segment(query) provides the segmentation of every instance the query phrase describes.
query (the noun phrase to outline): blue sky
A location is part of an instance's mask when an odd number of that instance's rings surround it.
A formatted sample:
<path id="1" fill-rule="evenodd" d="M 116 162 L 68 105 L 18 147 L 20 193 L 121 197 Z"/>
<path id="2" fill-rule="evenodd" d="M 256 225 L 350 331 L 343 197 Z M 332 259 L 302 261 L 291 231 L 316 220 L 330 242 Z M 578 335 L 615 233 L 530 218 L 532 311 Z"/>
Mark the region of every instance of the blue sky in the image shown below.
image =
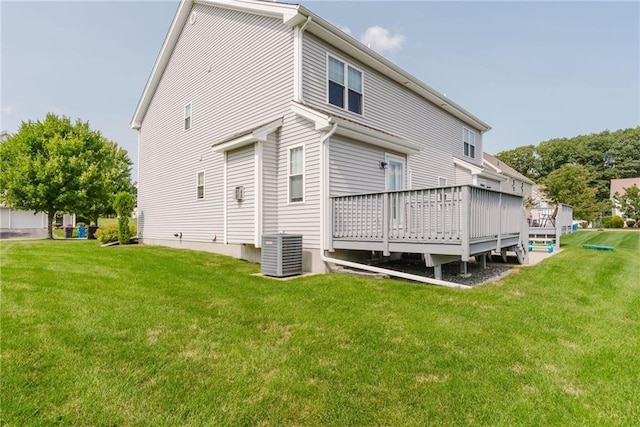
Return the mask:
<path id="1" fill-rule="evenodd" d="M 493 127 L 485 136 L 485 151 L 492 153 L 557 137 L 566 137 L 640 125 L 640 2 L 484 2 L 368 2 L 302 1 L 309 9 L 367 43 L 404 69 L 453 100 Z M 178 1 L 40 2 L 2 0 L 0 4 L 1 38 L 0 129 L 15 132 L 23 120 L 42 119 L 48 111 L 88 121 L 93 127 L 128 150 L 133 161 L 137 158 L 136 134 L 128 125 L 178 5 Z"/>

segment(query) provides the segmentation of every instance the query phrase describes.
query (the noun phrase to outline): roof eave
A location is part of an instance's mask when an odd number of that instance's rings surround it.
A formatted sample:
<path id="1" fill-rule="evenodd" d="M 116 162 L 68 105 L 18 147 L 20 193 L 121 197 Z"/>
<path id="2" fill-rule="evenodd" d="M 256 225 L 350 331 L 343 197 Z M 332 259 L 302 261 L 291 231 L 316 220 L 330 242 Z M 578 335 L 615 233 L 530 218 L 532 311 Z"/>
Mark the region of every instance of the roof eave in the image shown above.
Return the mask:
<path id="1" fill-rule="evenodd" d="M 336 47 L 409 89 L 483 133 L 491 130 L 490 126 L 445 96 L 402 69 L 384 57 L 347 34 L 330 23 L 302 6 L 298 6 L 298 12 L 303 17 L 290 22 L 298 22 L 305 21 L 307 17 L 311 17 L 311 22 L 306 26 L 306 31 L 312 33 L 331 45 Z"/>
<path id="2" fill-rule="evenodd" d="M 183 28 L 189 17 L 193 4 L 206 4 L 223 8 L 247 12 L 278 18 L 288 25 L 297 25 L 299 19 L 306 19 L 298 13 L 299 6 L 286 4 L 272 3 L 256 0 L 181 0 L 171 25 L 140 99 L 130 125 L 134 129 L 140 129 L 142 122 L 173 51 Z"/>

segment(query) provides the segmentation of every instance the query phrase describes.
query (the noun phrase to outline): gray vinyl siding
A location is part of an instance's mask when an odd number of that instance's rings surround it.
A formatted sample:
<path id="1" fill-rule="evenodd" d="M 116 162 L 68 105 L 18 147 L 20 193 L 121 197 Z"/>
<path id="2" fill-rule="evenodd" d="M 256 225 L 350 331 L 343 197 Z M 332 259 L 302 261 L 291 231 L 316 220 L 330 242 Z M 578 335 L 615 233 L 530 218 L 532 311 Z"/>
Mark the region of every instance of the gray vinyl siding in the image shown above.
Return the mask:
<path id="1" fill-rule="evenodd" d="M 255 209 L 255 163 L 254 148 L 255 144 L 228 152 L 227 155 L 227 189 L 226 193 L 227 201 L 227 237 L 228 243 L 254 243 Z M 244 188 L 244 198 L 241 202 L 235 199 L 235 189 L 240 186 Z"/>
<path id="2" fill-rule="evenodd" d="M 457 166 L 455 166 L 455 184 L 458 185 L 472 185 L 473 183 L 473 179 L 472 175 L 470 171 L 464 168 Z"/>
<path id="3" fill-rule="evenodd" d="M 463 158 L 463 126 L 476 131 L 476 160 L 465 158 L 465 160 L 481 165 L 482 159 L 482 136 L 478 130 L 474 129 L 435 105 L 363 64 L 329 46 L 312 35 L 305 32 L 303 54 L 303 94 L 305 101 L 311 105 L 411 140 L 421 145 L 423 150 L 417 155 L 409 156 L 408 167 L 411 172 L 413 188 L 433 187 L 438 185 L 438 176 L 446 177 L 452 185 L 455 179 L 453 157 Z M 327 103 L 326 59 L 327 52 L 355 66 L 363 71 L 363 116 L 355 114 Z"/>
<path id="4" fill-rule="evenodd" d="M 278 233 L 278 170 L 279 166 L 278 157 L 278 133 L 273 133 L 268 136 L 268 141 L 263 144 L 263 199 L 262 203 L 263 221 L 263 233 L 266 234 Z"/>
<path id="5" fill-rule="evenodd" d="M 339 137 L 332 137 L 330 144 L 330 194 L 334 196 L 385 191 L 385 170 L 380 168 L 380 162 L 385 161 L 385 150 L 371 145 Z"/>
<path id="6" fill-rule="evenodd" d="M 308 248 L 319 248 L 320 222 L 320 152 L 319 147 L 320 133 L 314 130 L 314 125 L 309 121 L 290 112 L 285 118 L 280 135 L 280 143 L 278 153 L 279 170 L 278 181 L 278 232 L 303 234 L 303 247 Z M 288 196 L 288 149 L 300 145 L 304 146 L 305 162 L 304 191 L 304 202 L 296 203 L 289 203 Z"/>
<path id="7" fill-rule="evenodd" d="M 143 238 L 156 239 L 173 238 L 174 233 L 181 232 L 183 240 L 209 242 L 215 234 L 219 243 L 224 232 L 223 197 L 224 156 L 211 150 L 212 144 L 238 132 L 280 117 L 290 110 L 290 103 L 293 90 L 293 34 L 279 19 L 223 9 L 201 4 L 194 4 L 193 9 L 198 14 L 195 24 L 186 23 L 143 120 L 139 140 L 139 229 Z M 196 180 L 198 171 L 206 171 L 205 199 L 196 200 Z M 192 103 L 191 129 L 184 131 L 184 105 Z M 247 228 L 253 229 L 253 224 L 246 224 Z"/>

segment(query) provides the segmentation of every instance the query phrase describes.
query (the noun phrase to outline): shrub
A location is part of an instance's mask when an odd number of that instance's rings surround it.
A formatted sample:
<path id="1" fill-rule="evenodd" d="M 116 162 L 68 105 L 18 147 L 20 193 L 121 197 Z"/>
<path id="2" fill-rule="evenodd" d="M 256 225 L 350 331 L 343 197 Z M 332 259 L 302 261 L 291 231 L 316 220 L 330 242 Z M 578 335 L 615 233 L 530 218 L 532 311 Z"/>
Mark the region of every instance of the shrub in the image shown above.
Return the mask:
<path id="1" fill-rule="evenodd" d="M 106 226 L 98 228 L 95 234 L 96 238 L 100 244 L 104 244 L 108 243 L 117 242 L 118 240 L 118 232 L 119 230 L 117 224 L 111 224 Z"/>
<path id="2" fill-rule="evenodd" d="M 633 227 L 635 226 L 637 221 L 634 219 L 627 219 L 626 224 L 629 228 Z"/>
<path id="3" fill-rule="evenodd" d="M 113 205 L 118 217 L 118 239 L 121 244 L 129 244 L 132 236 L 131 228 L 129 224 L 129 220 L 136 204 L 134 197 L 129 192 L 119 192 L 116 196 Z"/>
<path id="4" fill-rule="evenodd" d="M 612 228 L 612 217 L 608 216 L 609 217 L 602 217 L 601 222 L 601 227 L 606 228 Z"/>
<path id="5" fill-rule="evenodd" d="M 610 228 L 623 228 L 624 224 L 624 220 L 619 216 L 615 216 L 611 217 L 611 223 Z"/>

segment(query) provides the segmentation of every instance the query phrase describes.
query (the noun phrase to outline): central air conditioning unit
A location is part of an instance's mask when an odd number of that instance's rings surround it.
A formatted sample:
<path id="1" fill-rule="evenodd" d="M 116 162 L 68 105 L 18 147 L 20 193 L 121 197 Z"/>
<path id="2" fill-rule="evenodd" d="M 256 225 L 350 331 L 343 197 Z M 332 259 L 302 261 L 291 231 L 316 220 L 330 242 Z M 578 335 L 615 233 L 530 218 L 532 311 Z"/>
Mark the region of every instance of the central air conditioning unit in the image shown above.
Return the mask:
<path id="1" fill-rule="evenodd" d="M 261 260 L 262 274 L 274 277 L 286 277 L 302 274 L 302 235 L 292 234 L 273 234 L 269 235 L 263 235 L 262 240 Z"/>

